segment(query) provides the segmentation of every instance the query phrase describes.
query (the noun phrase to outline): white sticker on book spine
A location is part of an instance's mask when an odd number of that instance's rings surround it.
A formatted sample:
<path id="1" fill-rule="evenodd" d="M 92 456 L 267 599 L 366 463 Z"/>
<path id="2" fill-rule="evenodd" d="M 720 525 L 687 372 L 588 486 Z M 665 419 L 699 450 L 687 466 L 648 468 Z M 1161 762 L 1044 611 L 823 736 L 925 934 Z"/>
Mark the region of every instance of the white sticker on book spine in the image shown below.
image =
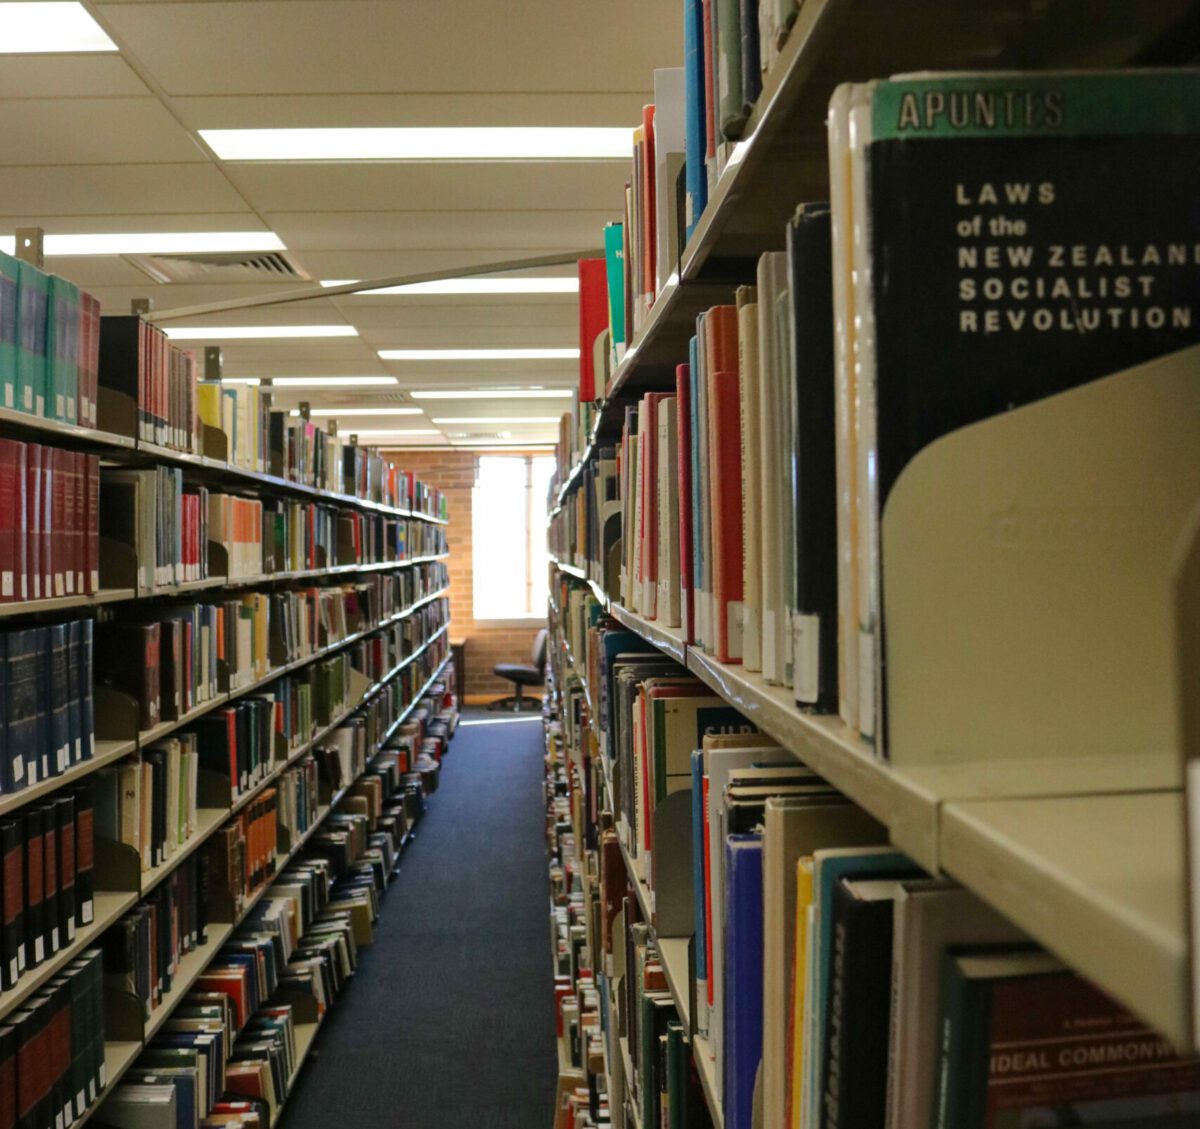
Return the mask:
<path id="1" fill-rule="evenodd" d="M 15 783 L 20 783 L 24 778 L 25 772 L 24 757 L 19 755 L 11 760 L 11 772 L 12 778 Z"/>
<path id="2" fill-rule="evenodd" d="M 5 571 L 2 575 L 2 579 L 0 579 L 0 590 L 4 597 L 12 597 L 14 593 L 13 590 L 13 572 Z"/>

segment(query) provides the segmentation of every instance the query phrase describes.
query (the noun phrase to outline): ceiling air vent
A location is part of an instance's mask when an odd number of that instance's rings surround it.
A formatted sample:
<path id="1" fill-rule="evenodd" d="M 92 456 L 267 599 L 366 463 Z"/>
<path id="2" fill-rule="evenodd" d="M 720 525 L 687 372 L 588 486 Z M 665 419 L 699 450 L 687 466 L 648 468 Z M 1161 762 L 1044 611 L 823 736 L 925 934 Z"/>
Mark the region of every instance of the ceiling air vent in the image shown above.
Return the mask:
<path id="1" fill-rule="evenodd" d="M 212 253 L 144 255 L 127 255 L 122 257 L 158 283 L 235 283 L 307 281 L 309 277 L 297 268 L 285 254 L 277 252 L 247 253 L 247 252 Z"/>

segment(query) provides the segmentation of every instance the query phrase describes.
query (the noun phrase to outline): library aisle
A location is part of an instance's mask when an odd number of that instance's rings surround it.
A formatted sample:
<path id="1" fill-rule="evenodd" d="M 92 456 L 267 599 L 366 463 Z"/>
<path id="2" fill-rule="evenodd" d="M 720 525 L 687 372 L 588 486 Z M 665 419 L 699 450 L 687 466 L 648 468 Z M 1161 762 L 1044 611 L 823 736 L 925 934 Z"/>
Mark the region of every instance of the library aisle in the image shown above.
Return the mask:
<path id="1" fill-rule="evenodd" d="M 543 1006 L 553 987 L 545 951 L 547 899 L 540 791 L 543 748 L 540 715 L 500 720 L 486 713 L 466 711 L 442 770 L 442 782 L 396 875 L 372 946 L 364 950 L 354 984 L 330 1015 L 278 1129 L 328 1129 L 332 1126 L 369 1124 L 419 1129 L 460 1125 L 481 1129 L 518 1129 L 549 1124 L 554 1094 L 554 1034 L 551 1010 Z"/>

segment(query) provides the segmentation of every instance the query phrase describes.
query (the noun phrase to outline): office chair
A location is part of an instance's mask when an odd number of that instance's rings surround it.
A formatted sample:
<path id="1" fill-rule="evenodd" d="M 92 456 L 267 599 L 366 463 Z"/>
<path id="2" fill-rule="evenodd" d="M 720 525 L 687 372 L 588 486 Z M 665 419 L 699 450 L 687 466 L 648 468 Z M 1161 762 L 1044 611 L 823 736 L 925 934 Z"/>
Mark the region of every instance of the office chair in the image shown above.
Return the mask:
<path id="1" fill-rule="evenodd" d="M 524 687 L 543 686 L 545 679 L 545 670 L 547 658 L 548 632 L 544 627 L 536 635 L 531 653 L 532 665 L 505 663 L 498 664 L 492 669 L 495 675 L 514 683 L 515 693 L 491 703 L 488 708 L 492 710 L 511 710 L 515 712 L 541 709 L 541 698 L 524 695 Z"/>

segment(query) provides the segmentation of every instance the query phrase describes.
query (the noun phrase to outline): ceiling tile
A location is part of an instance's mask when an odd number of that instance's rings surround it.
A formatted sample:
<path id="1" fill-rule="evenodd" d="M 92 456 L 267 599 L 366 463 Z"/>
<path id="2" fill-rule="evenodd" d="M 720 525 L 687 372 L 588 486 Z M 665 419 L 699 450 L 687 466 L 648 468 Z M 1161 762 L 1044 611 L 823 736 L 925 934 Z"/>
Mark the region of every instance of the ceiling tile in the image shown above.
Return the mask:
<path id="1" fill-rule="evenodd" d="M 20 99 L 38 97 L 63 97 L 65 92 L 77 98 L 96 98 L 120 96 L 146 96 L 149 92 L 147 87 L 119 54 L 36 55 L 7 55 L 0 57 L 0 99 Z"/>
<path id="2" fill-rule="evenodd" d="M 517 91 L 534 92 L 649 90 L 653 68 L 678 65 L 682 58 L 682 20 L 678 0 L 610 0 L 606 3 L 564 3 L 560 0 L 528 0 L 501 8 L 492 0 L 459 0 L 455 4 L 400 3 L 395 0 L 352 0 L 336 3 L 265 0 L 247 3 L 97 4 L 97 8 L 123 48 L 130 50 L 170 95 L 237 94 Z"/>
<path id="3" fill-rule="evenodd" d="M 150 163 L 204 162 L 207 158 L 195 139 L 177 122 L 156 98 L 78 99 L 23 99 L 0 104 L 0 166 Z"/>
<path id="4" fill-rule="evenodd" d="M 89 216 L 195 212 L 249 214 L 246 202 L 215 165 L 187 164 L 8 167 L 0 176 L 3 206 L 8 213 L 61 216 Z M 258 221 L 247 221 L 234 226 L 259 227 Z M 222 229 L 232 229 L 227 217 L 221 223 Z M 101 230 L 89 222 L 87 230 Z"/>

